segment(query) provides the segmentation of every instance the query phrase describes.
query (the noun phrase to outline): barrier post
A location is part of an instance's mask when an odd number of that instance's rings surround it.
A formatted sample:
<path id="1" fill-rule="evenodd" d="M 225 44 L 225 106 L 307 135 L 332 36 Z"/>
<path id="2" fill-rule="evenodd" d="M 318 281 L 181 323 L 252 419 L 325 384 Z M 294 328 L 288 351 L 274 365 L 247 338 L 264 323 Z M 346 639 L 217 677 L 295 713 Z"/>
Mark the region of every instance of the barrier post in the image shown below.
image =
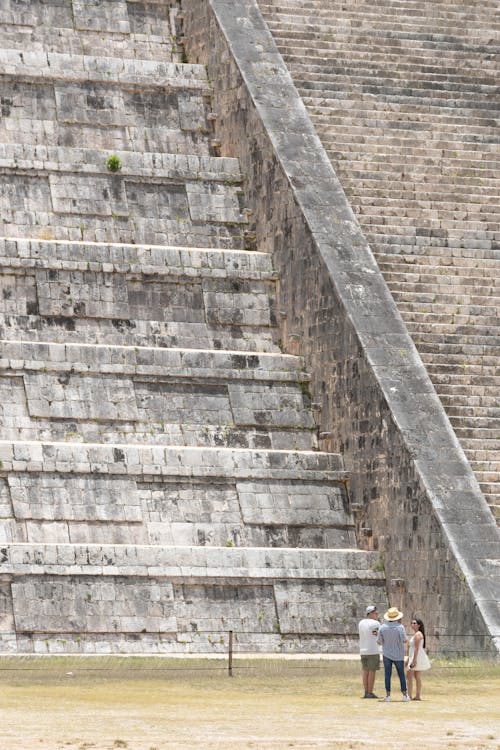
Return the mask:
<path id="1" fill-rule="evenodd" d="M 229 631 L 228 648 L 228 676 L 231 677 L 233 676 L 232 670 L 233 654 L 233 631 L 231 630 Z"/>

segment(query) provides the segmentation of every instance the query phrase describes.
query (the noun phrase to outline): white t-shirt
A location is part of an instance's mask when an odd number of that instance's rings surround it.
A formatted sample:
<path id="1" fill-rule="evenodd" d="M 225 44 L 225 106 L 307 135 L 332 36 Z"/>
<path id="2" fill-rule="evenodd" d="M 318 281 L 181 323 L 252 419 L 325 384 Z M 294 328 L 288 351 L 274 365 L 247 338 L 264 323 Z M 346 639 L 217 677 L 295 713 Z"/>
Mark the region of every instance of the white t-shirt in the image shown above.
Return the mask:
<path id="1" fill-rule="evenodd" d="M 378 620 L 371 618 L 364 618 L 359 623 L 359 639 L 360 655 L 371 655 L 380 653 L 377 641 L 380 624 Z"/>

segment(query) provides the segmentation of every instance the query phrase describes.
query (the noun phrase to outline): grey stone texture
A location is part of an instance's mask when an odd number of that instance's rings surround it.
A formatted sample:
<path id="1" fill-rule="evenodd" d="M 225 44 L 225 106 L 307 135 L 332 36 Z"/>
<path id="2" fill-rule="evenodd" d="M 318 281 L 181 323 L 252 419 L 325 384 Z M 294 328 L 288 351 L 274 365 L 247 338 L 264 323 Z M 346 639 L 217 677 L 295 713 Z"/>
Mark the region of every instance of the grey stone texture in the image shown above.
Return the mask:
<path id="1" fill-rule="evenodd" d="M 375 10 L 370 2 L 347 4 L 339 0 L 313 0 L 306 4 L 297 0 L 258 0 L 261 9 L 294 80 L 394 298 L 489 505 L 500 524 L 500 405 L 498 309 L 500 305 L 500 238 L 498 122 L 495 118 L 500 107 L 498 87 L 498 26 L 493 2 L 473 6 L 439 1 L 418 10 L 382 0 Z M 367 64 L 366 50 L 369 45 L 372 64 Z"/>
<path id="2" fill-rule="evenodd" d="M 496 524 L 350 206 L 254 0 L 187 0 L 183 3 L 186 43 L 191 61 L 208 64 L 209 79 L 214 83 L 214 110 L 218 112 L 217 131 L 226 155 L 238 155 L 245 176 L 245 201 L 254 211 L 250 222 L 260 248 L 271 250 L 279 280 L 278 304 L 284 342 L 289 351 L 302 351 L 310 374 L 313 401 L 320 405 L 320 445 L 341 451 L 352 476 L 352 497 L 359 510 L 358 532 L 368 548 L 379 549 L 384 559 L 389 597 L 406 611 L 422 613 L 430 631 L 445 651 L 498 654 L 500 625 L 498 562 L 500 558 L 500 535 Z"/>
<path id="3" fill-rule="evenodd" d="M 276 340 L 273 270 L 270 256 L 266 253 L 170 247 L 19 240 L 0 240 L 1 266 L 10 269 L 0 276 L 0 334 L 2 339 L 106 343 L 124 345 L 228 349 L 267 352 L 277 351 Z"/>
<path id="4" fill-rule="evenodd" d="M 282 353 L 275 300 L 278 281 L 271 255 L 258 248 L 248 223 L 252 207 L 243 202 L 243 176 L 238 159 L 221 156 L 214 130 L 215 115 L 205 66 L 181 62 L 179 2 L 128 0 L 20 2 L 0 4 L 0 77 L 5 95 L 0 130 L 0 551 L 0 650 L 16 653 L 225 652 L 230 628 L 239 647 L 252 651 L 351 651 L 356 647 L 357 621 L 366 600 L 386 604 L 385 580 L 377 551 L 358 550 L 349 493 L 349 477 L 339 453 L 318 451 L 315 413 L 309 390 L 310 377 L 300 356 Z M 119 157 L 118 170 L 109 169 L 109 156 Z"/>
<path id="5" fill-rule="evenodd" d="M 48 3 L 43 0 L 4 0 L 0 9 L 1 39 L 5 48 L 28 50 L 35 52 L 56 52 L 76 55 L 98 55 L 109 57 L 149 60 L 182 61 L 182 52 L 175 40 L 177 7 L 161 2 L 130 0 L 108 0 L 102 3 L 67 0 L 52 0 Z"/>

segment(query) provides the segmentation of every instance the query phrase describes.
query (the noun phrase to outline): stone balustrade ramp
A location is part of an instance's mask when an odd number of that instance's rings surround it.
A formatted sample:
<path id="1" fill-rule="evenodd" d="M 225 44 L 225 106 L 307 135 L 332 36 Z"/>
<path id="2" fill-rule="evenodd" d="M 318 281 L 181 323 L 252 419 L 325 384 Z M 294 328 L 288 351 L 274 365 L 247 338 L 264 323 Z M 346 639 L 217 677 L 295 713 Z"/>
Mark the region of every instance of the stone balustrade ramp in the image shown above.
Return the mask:
<path id="1" fill-rule="evenodd" d="M 179 4 L 163 1 L 4 0 L 0 9 L 0 78 L 3 92 L 0 144 L 0 649 L 15 653 L 224 652 L 231 629 L 238 648 L 250 651 L 351 651 L 357 647 L 357 622 L 366 602 L 385 602 L 385 579 L 378 553 L 358 550 L 347 473 L 340 455 L 317 451 L 315 408 L 309 393 L 309 376 L 300 357 L 281 354 L 276 305 L 276 278 L 271 255 L 256 248 L 247 222 L 252 208 L 242 203 L 243 176 L 237 159 L 222 157 L 214 132 L 211 90 L 205 67 L 185 62 L 179 31 Z"/>

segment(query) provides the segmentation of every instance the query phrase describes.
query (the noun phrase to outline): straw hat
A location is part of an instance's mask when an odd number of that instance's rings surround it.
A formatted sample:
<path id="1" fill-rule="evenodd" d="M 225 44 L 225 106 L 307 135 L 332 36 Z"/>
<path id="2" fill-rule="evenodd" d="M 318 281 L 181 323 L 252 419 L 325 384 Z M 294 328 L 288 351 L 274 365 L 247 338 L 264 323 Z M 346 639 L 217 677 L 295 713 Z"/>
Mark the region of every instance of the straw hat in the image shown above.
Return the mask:
<path id="1" fill-rule="evenodd" d="M 403 618 L 403 613 L 398 610 L 397 607 L 392 607 L 388 609 L 388 610 L 384 615 L 384 619 L 387 621 L 391 622 L 393 621 L 397 621 Z"/>

